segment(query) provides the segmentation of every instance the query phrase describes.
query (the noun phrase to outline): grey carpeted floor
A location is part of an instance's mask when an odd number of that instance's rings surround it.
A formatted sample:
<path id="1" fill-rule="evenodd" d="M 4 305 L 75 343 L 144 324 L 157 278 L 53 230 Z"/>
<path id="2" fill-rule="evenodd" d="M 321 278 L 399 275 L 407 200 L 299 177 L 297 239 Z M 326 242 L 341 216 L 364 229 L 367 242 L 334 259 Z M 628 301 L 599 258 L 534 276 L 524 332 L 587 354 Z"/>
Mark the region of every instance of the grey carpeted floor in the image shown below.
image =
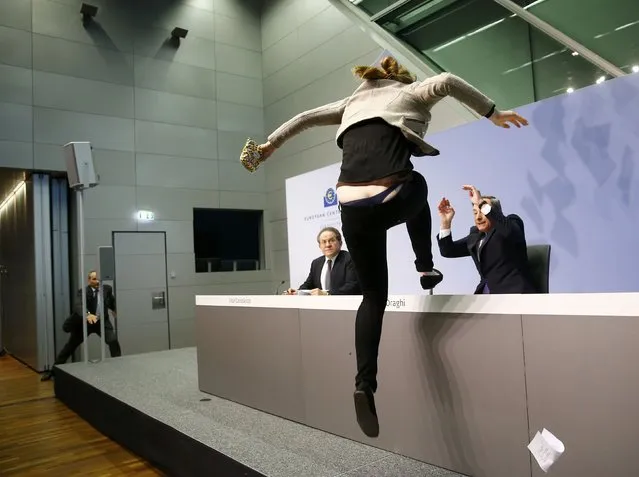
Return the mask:
<path id="1" fill-rule="evenodd" d="M 195 348 L 182 349 L 117 358 L 94 364 L 75 363 L 63 365 L 64 370 L 127 404 L 244 464 L 270 477 L 460 477 L 457 473 L 437 468 L 421 462 L 349 440 L 203 393 L 198 390 L 196 354 Z"/>

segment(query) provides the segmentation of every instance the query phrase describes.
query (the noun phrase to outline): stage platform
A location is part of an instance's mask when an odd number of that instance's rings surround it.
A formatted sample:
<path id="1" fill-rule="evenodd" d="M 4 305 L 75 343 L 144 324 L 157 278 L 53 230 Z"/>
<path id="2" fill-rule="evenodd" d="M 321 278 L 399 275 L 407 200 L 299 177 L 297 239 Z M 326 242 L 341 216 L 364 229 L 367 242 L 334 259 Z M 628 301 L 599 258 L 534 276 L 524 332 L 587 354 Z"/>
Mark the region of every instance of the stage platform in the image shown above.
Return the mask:
<path id="1" fill-rule="evenodd" d="M 275 477 L 455 477 L 459 474 L 315 429 L 198 391 L 196 348 L 187 348 L 111 359 L 97 363 L 69 363 L 56 368 L 55 391 L 58 398 L 104 434 L 155 465 L 170 476 Z"/>

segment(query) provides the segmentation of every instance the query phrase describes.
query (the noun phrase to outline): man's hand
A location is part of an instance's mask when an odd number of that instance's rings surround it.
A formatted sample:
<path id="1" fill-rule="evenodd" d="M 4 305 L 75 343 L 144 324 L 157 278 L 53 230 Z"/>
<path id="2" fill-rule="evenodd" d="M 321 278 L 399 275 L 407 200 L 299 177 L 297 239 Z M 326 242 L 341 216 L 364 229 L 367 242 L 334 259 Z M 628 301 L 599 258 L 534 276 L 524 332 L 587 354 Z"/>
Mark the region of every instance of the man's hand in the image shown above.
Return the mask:
<path id="1" fill-rule="evenodd" d="M 283 292 L 283 295 L 297 295 L 297 290 L 290 288 Z"/>
<path id="2" fill-rule="evenodd" d="M 471 202 L 475 205 L 479 205 L 482 199 L 480 191 L 472 185 L 464 185 L 462 190 L 468 191 Z"/>
<path id="3" fill-rule="evenodd" d="M 311 295 L 313 296 L 328 295 L 328 292 L 320 289 L 318 288 L 311 290 Z"/>
<path id="4" fill-rule="evenodd" d="M 518 128 L 528 125 L 528 121 L 524 118 L 518 114 L 512 111 L 501 111 L 495 110 L 495 112 L 489 117 L 490 121 L 494 124 L 499 127 L 506 128 L 510 128 L 509 122 Z"/>
<path id="5" fill-rule="evenodd" d="M 453 218 L 455 214 L 455 210 L 451 205 L 448 199 L 444 198 L 438 203 L 438 212 L 440 217 L 441 227 L 443 229 L 450 229 L 451 223 Z"/>
<path id="6" fill-rule="evenodd" d="M 87 316 L 87 320 L 89 324 L 93 324 L 97 322 L 97 316 L 93 314 L 89 313 Z"/>
<path id="7" fill-rule="evenodd" d="M 272 155 L 276 148 L 269 142 L 259 145 L 259 149 L 262 155 L 262 160 L 265 160 Z"/>

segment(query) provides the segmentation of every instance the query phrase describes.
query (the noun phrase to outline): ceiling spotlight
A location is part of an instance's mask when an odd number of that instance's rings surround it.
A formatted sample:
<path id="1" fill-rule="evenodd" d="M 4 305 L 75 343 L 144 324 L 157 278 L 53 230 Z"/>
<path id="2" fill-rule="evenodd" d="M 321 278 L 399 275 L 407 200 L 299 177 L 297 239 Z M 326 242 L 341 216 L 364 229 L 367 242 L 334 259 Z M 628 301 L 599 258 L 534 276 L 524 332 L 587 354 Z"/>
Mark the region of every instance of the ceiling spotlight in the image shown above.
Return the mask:
<path id="1" fill-rule="evenodd" d="M 177 27 L 172 30 L 171 35 L 172 38 L 176 39 L 183 38 L 181 39 L 186 38 L 187 34 L 188 34 L 188 30 L 181 28 Z"/>
<path id="2" fill-rule="evenodd" d="M 639 71 L 639 65 L 633 65 L 631 69 L 633 73 L 638 73 Z"/>
<path id="3" fill-rule="evenodd" d="M 83 2 L 81 8 L 80 13 L 82 14 L 83 20 L 84 22 L 89 21 L 94 17 L 96 16 L 98 11 L 98 7 L 84 3 Z"/>
<path id="4" fill-rule="evenodd" d="M 600 77 L 596 80 L 597 85 L 598 84 L 600 84 L 604 82 L 606 78 L 604 77 L 606 76 L 602 76 Z"/>
<path id="5" fill-rule="evenodd" d="M 570 87 L 568 88 L 567 88 L 566 92 L 569 93 L 569 94 L 574 92 L 574 88 Z"/>

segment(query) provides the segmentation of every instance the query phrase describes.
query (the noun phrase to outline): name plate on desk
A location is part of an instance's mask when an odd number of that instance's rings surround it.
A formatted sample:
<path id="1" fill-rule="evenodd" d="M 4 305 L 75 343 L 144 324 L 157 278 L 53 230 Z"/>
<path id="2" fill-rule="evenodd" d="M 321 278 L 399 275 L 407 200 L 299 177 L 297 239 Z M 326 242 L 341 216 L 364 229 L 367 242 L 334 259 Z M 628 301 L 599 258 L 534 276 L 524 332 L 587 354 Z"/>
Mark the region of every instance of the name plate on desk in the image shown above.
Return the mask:
<path id="1" fill-rule="evenodd" d="M 393 295 L 388 298 L 386 311 L 414 313 L 494 314 L 509 315 L 551 315 L 574 316 L 639 316 L 639 293 L 610 293 L 590 294 L 522 294 L 486 295 Z M 319 310 L 358 310 L 362 300 L 362 295 L 352 296 L 266 295 L 196 295 L 196 306 L 225 306 Z"/>

